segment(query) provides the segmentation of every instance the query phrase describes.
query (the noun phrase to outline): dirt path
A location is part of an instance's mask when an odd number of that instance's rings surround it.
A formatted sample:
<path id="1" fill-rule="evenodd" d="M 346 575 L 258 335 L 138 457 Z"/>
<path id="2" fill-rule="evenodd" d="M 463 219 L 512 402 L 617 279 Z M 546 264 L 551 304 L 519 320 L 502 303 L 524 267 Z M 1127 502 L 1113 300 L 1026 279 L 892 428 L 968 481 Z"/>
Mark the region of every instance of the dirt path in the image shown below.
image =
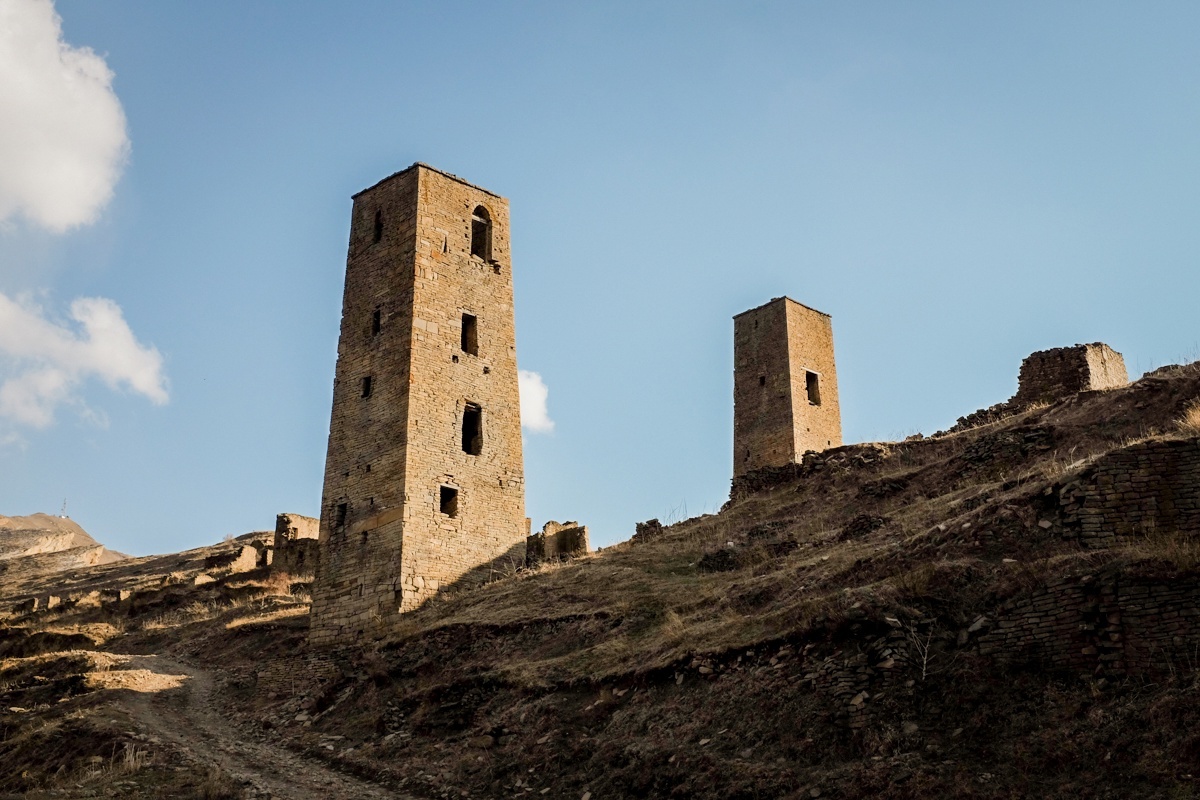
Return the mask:
<path id="1" fill-rule="evenodd" d="M 253 796 L 278 800 L 404 800 L 406 796 L 335 771 L 316 761 L 304 758 L 280 745 L 274 746 L 248 738 L 216 711 L 212 677 L 203 671 L 166 656 L 133 656 L 128 667 L 157 676 L 157 690 L 126 693 L 129 709 L 143 731 L 155 735 L 179 748 L 190 761 L 217 767 L 235 779 L 250 784 Z"/>

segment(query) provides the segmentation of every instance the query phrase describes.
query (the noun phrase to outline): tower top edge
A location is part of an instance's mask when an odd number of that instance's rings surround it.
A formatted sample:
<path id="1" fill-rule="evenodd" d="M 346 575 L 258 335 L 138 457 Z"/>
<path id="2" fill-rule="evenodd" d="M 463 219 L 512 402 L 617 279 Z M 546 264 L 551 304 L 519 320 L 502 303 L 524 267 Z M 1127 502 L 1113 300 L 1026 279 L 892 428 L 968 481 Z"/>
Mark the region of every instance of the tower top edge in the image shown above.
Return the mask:
<path id="1" fill-rule="evenodd" d="M 424 169 L 436 173 L 468 187 L 485 193 L 500 200 L 507 200 L 503 196 L 465 180 L 458 176 L 432 166 L 423 162 L 414 162 L 413 164 L 380 180 L 368 187 L 352 195 L 352 199 L 356 199 L 360 196 L 398 177 L 419 169 Z"/>
<path id="2" fill-rule="evenodd" d="M 734 315 L 733 319 L 737 319 L 745 315 L 762 309 L 777 303 L 790 303 L 826 317 L 831 318 L 831 315 L 807 305 L 799 302 L 785 295 L 780 297 L 773 298 L 767 302 L 755 307 Z"/>

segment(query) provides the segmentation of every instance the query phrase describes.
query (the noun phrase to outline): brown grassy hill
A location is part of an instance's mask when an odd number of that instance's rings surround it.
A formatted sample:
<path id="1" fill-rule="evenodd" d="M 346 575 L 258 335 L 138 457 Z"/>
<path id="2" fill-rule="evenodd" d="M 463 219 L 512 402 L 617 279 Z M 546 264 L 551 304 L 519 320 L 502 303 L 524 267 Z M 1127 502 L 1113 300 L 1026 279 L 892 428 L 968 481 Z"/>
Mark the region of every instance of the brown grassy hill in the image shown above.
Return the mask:
<path id="1" fill-rule="evenodd" d="M 334 652 L 305 651 L 305 586 L 262 572 L 144 587 L 121 605 L 12 617 L 2 643 L 86 633 L 94 643 L 73 655 L 49 639 L 0 664 L 1 705 L 27 709 L 0 713 L 0 723 L 20 733 L 0 745 L 0 759 L 20 759 L 30 777 L 0 781 L 0 790 L 65 789 L 55 772 L 78 777 L 79 760 L 38 758 L 36 731 L 54 728 L 59 739 L 147 748 L 149 767 L 130 770 L 130 796 L 146 791 L 145 773 L 202 797 L 205 761 L 187 758 L 203 745 L 163 734 L 156 743 L 135 739 L 139 718 L 126 690 L 81 679 L 112 654 L 170 659 L 194 686 L 207 674 L 213 689 L 202 694 L 228 721 L 223 734 L 260 762 L 288 752 L 304 759 L 289 792 L 304 797 L 307 771 L 333 769 L 423 797 L 707 798 L 912 797 L 1192 797 L 1200 774 L 1200 714 L 1195 673 L 1200 643 L 1200 426 L 1182 423 L 1200 395 L 1200 366 L 1160 370 L 1124 389 L 1086 393 L 982 426 L 928 439 L 844 447 L 741 480 L 722 512 L 684 521 L 568 564 L 519 572 L 478 589 L 440 596 L 362 646 Z M 223 760 L 207 751 L 227 796 L 252 796 L 265 781 L 241 760 Z M 110 663 L 106 673 L 133 672 L 148 661 Z M 371 784 L 360 783 L 338 796 L 369 796 Z M 181 689 L 164 688 L 159 703 L 170 706 Z M 112 575 L 99 566 L 79 575 Z"/>
<path id="2" fill-rule="evenodd" d="M 0 517 L 0 581 L 9 586 L 19 582 L 40 581 L 57 572 L 74 568 L 113 563 L 125 559 L 125 555 L 106 548 L 89 535 L 76 523 L 68 518 L 39 513 L 27 516 Z"/>

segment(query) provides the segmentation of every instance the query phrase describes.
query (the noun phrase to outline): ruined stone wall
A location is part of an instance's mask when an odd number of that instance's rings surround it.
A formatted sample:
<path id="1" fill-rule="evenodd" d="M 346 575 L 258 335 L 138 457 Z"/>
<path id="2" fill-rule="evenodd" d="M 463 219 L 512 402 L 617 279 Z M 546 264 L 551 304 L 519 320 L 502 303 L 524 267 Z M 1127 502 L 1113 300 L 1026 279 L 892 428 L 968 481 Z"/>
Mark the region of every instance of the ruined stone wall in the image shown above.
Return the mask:
<path id="1" fill-rule="evenodd" d="M 291 513 L 281 513 L 277 515 L 274 541 L 274 547 L 278 550 L 284 548 L 289 543 L 304 539 L 319 539 L 319 519 Z"/>
<path id="2" fill-rule="evenodd" d="M 528 537 L 526 545 L 526 565 L 533 566 L 548 561 L 561 561 L 585 555 L 590 551 L 587 527 L 574 522 L 559 523 L 555 521 L 548 521 L 541 531 Z"/>
<path id="3" fill-rule="evenodd" d="M 1159 440 L 1140 443 L 1107 454 L 1059 489 L 1059 500 L 1066 536 L 1078 538 L 1082 545 L 1093 548 L 1110 546 L 1147 537 L 1200 534 L 1200 438 L 1180 440 Z"/>
<path id="4" fill-rule="evenodd" d="M 1099 578 L 1091 576 L 1060 578 L 1027 596 L 1008 602 L 994 619 L 979 622 L 986 630 L 978 639 L 979 651 L 1004 663 L 1037 663 L 1081 673 L 1119 677 L 1127 675 L 1156 675 L 1186 666 L 1193 669 L 1200 644 L 1200 578 L 1193 576 L 1168 581 L 1128 575 Z"/>
<path id="5" fill-rule="evenodd" d="M 1101 342 L 1036 352 L 1027 357 L 1021 364 L 1019 379 L 1019 391 L 1009 403 L 1021 407 L 1037 402 L 1056 400 L 1081 391 L 1115 388 L 1128 384 L 1128 377 L 1122 355 Z"/>
<path id="6" fill-rule="evenodd" d="M 340 676 L 349 668 L 348 664 L 329 651 L 311 651 L 287 656 L 276 657 L 263 661 L 255 671 L 255 681 L 261 691 L 275 691 L 286 696 L 311 691 L 314 685 L 329 681 Z"/>
<path id="7" fill-rule="evenodd" d="M 277 515 L 273 551 L 268 553 L 268 563 L 275 569 L 296 575 L 303 574 L 311 574 L 315 571 L 319 558 L 319 520 L 298 514 L 282 513 Z"/>
<path id="8" fill-rule="evenodd" d="M 316 645 L 355 640 L 369 630 L 382 630 L 399 611 L 414 608 L 437 589 L 455 582 L 473 568 L 524 544 L 525 523 L 507 200 L 423 165 L 414 165 L 355 196 L 320 526 L 319 570 L 314 585 L 311 640 Z M 482 450 L 477 456 L 463 452 L 463 412 L 469 402 L 482 409 Z M 483 205 L 491 219 L 491 255 L 485 259 L 471 253 L 472 212 Z M 478 325 L 476 354 L 463 350 L 463 314 L 474 315 Z M 450 514 L 442 500 L 442 486 L 458 494 Z"/>
<path id="9" fill-rule="evenodd" d="M 841 428 L 831 318 L 783 296 L 734 317 L 734 475 L 791 463 L 808 451 L 821 451 L 842 444 Z"/>

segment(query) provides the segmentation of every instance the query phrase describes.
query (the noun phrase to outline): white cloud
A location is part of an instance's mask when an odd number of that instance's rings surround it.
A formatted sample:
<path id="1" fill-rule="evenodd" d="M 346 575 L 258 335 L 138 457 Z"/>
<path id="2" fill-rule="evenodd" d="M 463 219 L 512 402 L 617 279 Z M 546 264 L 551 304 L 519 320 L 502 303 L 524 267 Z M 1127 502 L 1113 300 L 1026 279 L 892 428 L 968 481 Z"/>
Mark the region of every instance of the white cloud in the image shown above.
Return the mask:
<path id="1" fill-rule="evenodd" d="M 62 40 L 61 20 L 50 0 L 0 0 L 0 171 L 0 223 L 20 215 L 56 233 L 93 221 L 109 200 L 126 161 L 129 148 L 124 112 L 111 86 L 113 74 L 103 59 L 88 48 L 74 48 Z"/>
<path id="2" fill-rule="evenodd" d="M 548 389 L 540 375 L 534 371 L 518 370 L 518 377 L 521 411 L 521 424 L 523 428 L 535 433 L 548 433 L 553 431 L 555 423 L 549 417 L 547 407 Z"/>
<path id="3" fill-rule="evenodd" d="M 0 294 L 0 419 L 36 428 L 44 428 L 52 423 L 56 409 L 63 404 L 80 406 L 86 416 L 95 417 L 83 405 L 79 392 L 84 381 L 96 377 L 111 388 L 130 390 L 160 405 L 167 403 L 168 395 L 162 357 L 157 348 L 141 344 L 134 336 L 116 303 L 105 298 L 79 298 L 72 302 L 69 314 L 71 323 L 50 320 L 42 309 L 28 302 L 19 302 Z"/>

